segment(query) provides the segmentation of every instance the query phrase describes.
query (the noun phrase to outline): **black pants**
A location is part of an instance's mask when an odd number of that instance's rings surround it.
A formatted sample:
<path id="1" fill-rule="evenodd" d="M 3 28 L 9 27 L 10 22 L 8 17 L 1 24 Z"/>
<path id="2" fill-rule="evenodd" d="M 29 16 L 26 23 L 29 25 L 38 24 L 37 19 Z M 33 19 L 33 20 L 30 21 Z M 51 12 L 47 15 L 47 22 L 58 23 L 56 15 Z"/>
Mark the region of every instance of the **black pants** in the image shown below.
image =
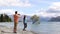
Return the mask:
<path id="1" fill-rule="evenodd" d="M 24 23 L 24 28 L 28 27 L 27 26 L 27 23 Z"/>

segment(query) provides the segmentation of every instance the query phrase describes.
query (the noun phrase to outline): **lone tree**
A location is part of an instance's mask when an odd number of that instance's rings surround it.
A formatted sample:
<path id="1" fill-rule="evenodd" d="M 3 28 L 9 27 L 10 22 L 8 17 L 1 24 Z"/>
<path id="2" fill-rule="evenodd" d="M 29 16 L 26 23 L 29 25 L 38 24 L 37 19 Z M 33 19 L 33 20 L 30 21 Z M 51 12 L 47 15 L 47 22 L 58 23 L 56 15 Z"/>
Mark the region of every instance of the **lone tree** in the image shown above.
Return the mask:
<path id="1" fill-rule="evenodd" d="M 31 18 L 31 19 L 33 23 L 33 24 L 37 22 L 38 20 L 39 22 L 39 16 L 35 15 L 34 14 Z"/>

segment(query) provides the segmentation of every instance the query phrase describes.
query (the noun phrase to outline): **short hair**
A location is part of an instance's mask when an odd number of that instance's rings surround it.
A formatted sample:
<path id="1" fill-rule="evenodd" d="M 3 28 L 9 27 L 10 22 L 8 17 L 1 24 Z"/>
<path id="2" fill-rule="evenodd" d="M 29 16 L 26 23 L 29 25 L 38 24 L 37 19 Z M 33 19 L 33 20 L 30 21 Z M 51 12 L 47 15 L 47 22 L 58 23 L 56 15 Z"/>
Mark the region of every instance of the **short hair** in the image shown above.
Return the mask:
<path id="1" fill-rule="evenodd" d="M 23 16 L 26 17 L 26 15 Z"/>
<path id="2" fill-rule="evenodd" d="M 17 14 L 17 11 L 15 11 L 15 14 Z"/>

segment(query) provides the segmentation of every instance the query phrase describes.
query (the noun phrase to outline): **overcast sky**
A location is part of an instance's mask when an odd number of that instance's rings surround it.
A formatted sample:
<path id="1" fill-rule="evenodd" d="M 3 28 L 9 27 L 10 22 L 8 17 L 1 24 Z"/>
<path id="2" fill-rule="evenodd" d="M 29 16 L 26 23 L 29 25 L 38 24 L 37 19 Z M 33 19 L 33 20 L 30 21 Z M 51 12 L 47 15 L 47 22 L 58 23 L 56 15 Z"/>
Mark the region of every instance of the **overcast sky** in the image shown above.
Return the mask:
<path id="1" fill-rule="evenodd" d="M 14 14 L 15 11 L 17 11 L 21 14 L 23 14 L 30 15 L 30 16 L 35 14 L 41 16 L 46 17 L 50 17 L 54 16 L 52 17 L 60 16 L 60 0 L 0 0 L 0 15 L 2 13 L 6 13 L 10 15 L 13 14 Z"/>

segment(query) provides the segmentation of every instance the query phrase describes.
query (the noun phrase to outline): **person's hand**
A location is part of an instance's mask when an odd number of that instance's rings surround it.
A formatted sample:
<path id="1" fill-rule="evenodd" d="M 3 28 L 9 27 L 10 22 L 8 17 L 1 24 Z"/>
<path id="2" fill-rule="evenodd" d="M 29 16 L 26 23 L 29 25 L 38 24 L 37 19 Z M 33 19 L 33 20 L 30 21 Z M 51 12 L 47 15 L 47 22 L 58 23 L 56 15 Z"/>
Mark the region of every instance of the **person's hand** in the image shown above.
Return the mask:
<path id="1" fill-rule="evenodd" d="M 18 15 L 20 15 L 19 13 Z"/>
<path id="2" fill-rule="evenodd" d="M 20 14 L 16 14 L 19 16 L 20 16 Z"/>

